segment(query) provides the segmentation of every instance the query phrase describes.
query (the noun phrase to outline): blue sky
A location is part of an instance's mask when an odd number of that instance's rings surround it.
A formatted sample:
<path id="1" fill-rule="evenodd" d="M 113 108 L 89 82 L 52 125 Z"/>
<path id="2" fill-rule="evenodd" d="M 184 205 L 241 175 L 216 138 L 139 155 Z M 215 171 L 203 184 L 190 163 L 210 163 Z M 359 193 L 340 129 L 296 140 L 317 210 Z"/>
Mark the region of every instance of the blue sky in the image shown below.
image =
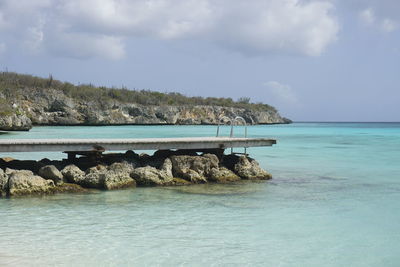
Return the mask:
<path id="1" fill-rule="evenodd" d="M 399 0 L 254 0 L 250 1 L 228 0 L 21 0 L 0 0 L 0 68 L 12 71 L 43 76 L 51 74 L 58 79 L 75 83 L 86 83 L 163 91 L 176 91 L 192 96 L 249 97 L 255 102 L 262 102 L 274 105 L 284 115 L 296 121 L 400 121 L 400 4 Z"/>

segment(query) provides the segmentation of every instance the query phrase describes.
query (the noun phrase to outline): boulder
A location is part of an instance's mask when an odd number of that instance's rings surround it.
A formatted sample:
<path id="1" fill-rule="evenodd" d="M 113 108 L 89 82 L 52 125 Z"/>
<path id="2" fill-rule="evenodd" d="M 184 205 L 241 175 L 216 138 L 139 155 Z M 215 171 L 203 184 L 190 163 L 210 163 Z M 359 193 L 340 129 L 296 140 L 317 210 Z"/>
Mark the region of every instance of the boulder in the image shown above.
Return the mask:
<path id="1" fill-rule="evenodd" d="M 75 165 L 71 164 L 71 165 L 66 166 L 61 172 L 64 178 L 64 180 L 68 181 L 70 183 L 78 183 L 78 185 L 80 181 L 84 179 L 85 175 L 85 173 Z"/>
<path id="2" fill-rule="evenodd" d="M 108 171 L 102 175 L 104 175 L 104 189 L 110 190 L 117 189 L 132 187 L 136 187 L 136 181 L 132 178 L 131 178 L 130 174 L 123 172 Z"/>
<path id="3" fill-rule="evenodd" d="M 87 170 L 86 173 L 82 171 L 74 165 L 70 165 L 65 167 L 62 171 L 63 175 L 70 183 L 74 183 L 87 188 L 105 189 L 109 190 L 130 187 L 135 186 L 136 182 L 131 178 L 130 174 L 134 169 L 134 164 L 126 162 L 122 162 L 120 163 L 114 163 L 108 167 L 108 168 L 102 165 L 98 165 Z"/>
<path id="4" fill-rule="evenodd" d="M 110 190 L 123 188 L 132 187 L 136 186 L 136 182 L 130 175 L 130 174 L 134 169 L 133 165 L 126 162 L 121 162 L 123 163 L 116 163 L 112 164 L 104 174 L 104 189 Z"/>
<path id="5" fill-rule="evenodd" d="M 235 172 L 242 178 L 244 179 L 255 180 L 264 180 L 271 179 L 272 175 L 267 172 L 260 167 L 258 163 L 258 162 L 253 159 L 245 157 L 246 156 L 240 156 L 238 160 L 234 167 Z"/>
<path id="6" fill-rule="evenodd" d="M 216 168 L 212 168 L 210 171 L 208 180 L 214 182 L 221 183 L 225 183 L 239 181 L 240 179 L 240 177 L 230 170 L 224 167 L 220 167 Z"/>
<path id="7" fill-rule="evenodd" d="M 62 173 L 53 165 L 47 165 L 41 168 L 40 167 L 38 174 L 45 179 L 49 180 L 53 180 L 56 185 L 59 185 L 63 183 L 64 182 L 64 178 Z"/>
<path id="8" fill-rule="evenodd" d="M 32 127 L 32 123 L 30 119 L 25 115 L 9 114 L 11 115 L 8 115 L 0 116 L 0 130 L 9 131 L 29 131 Z"/>
<path id="9" fill-rule="evenodd" d="M 9 178 L 7 174 L 0 168 L 0 197 L 3 197 L 7 195 L 8 193 L 8 182 Z"/>
<path id="10" fill-rule="evenodd" d="M 107 170 L 106 166 L 101 165 L 97 165 L 99 166 L 93 167 L 91 168 L 86 171 L 86 174 L 82 180 L 77 181 L 77 185 L 78 184 L 84 187 L 91 188 L 103 189 L 104 188 L 105 174 Z"/>
<path id="11" fill-rule="evenodd" d="M 174 176 L 183 178 L 191 182 L 196 183 L 203 183 L 208 182 L 206 178 L 209 174 L 210 170 L 217 167 L 219 162 L 217 156 L 211 154 L 207 154 L 202 156 L 187 156 L 183 155 L 171 156 L 171 160 L 173 168 L 172 168 Z"/>
<path id="12" fill-rule="evenodd" d="M 124 161 L 122 162 L 117 162 L 110 165 L 107 169 L 107 170 L 112 171 L 124 172 L 130 174 L 134 169 L 136 165 L 137 164 L 133 163 Z"/>
<path id="13" fill-rule="evenodd" d="M 172 169 L 172 165 L 171 160 L 168 158 L 166 158 L 160 170 L 154 167 L 149 166 L 143 167 L 138 168 L 133 170 L 131 177 L 136 180 L 137 184 L 142 185 L 152 186 L 159 185 L 170 185 L 173 180 Z"/>
<path id="14" fill-rule="evenodd" d="M 36 194 L 41 194 L 52 193 L 55 186 L 53 180 L 47 180 L 39 176 L 34 175 L 31 171 L 25 170 L 15 170 L 10 173 L 8 185 L 9 185 L 9 196 L 16 196 Z"/>

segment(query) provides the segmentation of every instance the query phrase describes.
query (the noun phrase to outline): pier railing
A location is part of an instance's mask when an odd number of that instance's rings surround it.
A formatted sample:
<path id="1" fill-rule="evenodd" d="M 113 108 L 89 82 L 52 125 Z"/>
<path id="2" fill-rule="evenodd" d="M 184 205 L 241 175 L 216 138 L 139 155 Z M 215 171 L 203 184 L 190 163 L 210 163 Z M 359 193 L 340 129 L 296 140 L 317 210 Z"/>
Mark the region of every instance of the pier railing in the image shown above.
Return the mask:
<path id="1" fill-rule="evenodd" d="M 221 123 L 222 121 L 223 125 L 226 125 L 226 122 L 230 123 L 230 138 L 233 138 L 234 136 L 234 126 L 239 124 L 238 123 L 238 122 L 242 121 L 245 127 L 244 138 L 247 138 L 247 124 L 244 118 L 240 116 L 236 116 L 234 119 L 230 119 L 230 118 L 226 116 L 221 116 L 218 122 L 216 137 L 219 137 Z M 233 148 L 232 146 L 231 148 L 231 154 L 243 154 L 247 155 L 247 147 L 244 147 L 244 153 L 234 153 Z"/>

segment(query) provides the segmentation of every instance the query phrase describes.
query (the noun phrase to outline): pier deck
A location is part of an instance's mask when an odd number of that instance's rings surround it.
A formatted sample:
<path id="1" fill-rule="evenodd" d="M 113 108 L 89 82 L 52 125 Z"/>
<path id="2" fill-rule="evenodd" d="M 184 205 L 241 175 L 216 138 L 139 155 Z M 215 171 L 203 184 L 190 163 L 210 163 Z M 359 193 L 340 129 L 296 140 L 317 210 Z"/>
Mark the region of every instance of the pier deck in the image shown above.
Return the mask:
<path id="1" fill-rule="evenodd" d="M 152 138 L 130 139 L 14 139 L 0 140 L 0 152 L 45 152 L 56 151 L 60 152 L 65 151 L 103 151 L 150 150 L 183 149 L 222 149 L 240 147 L 254 147 L 271 146 L 276 143 L 276 139 L 262 138 L 242 138 L 220 137 L 187 137 L 183 138 Z"/>

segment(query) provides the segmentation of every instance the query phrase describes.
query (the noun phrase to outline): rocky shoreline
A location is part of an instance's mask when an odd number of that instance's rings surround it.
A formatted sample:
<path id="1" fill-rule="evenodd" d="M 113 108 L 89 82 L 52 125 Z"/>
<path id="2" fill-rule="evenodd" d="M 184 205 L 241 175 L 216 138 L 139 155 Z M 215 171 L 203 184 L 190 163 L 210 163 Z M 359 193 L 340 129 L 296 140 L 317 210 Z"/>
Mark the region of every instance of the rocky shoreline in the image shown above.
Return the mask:
<path id="1" fill-rule="evenodd" d="M 9 158 L 0 158 L 0 197 L 11 197 L 31 195 L 39 195 L 59 193 L 87 192 L 91 189 L 104 190 L 110 190 L 142 186 L 174 186 L 207 183 L 229 183 L 244 180 L 267 180 L 272 178 L 271 174 L 262 169 L 256 160 L 246 156 L 230 155 L 224 155 L 222 150 L 209 151 L 200 155 L 193 151 L 183 150 L 174 151 L 166 150 L 158 150 L 152 156 L 145 154 L 139 155 L 132 151 L 124 153 L 116 153 L 104 154 L 99 157 L 85 156 L 71 160 L 55 160 L 43 159 L 39 161 L 28 160 L 22 161 Z"/>
<path id="2" fill-rule="evenodd" d="M 0 109 L 0 130 L 11 131 L 26 131 L 37 125 L 57 126 L 84 125 L 88 126 L 115 125 L 217 125 L 222 115 L 233 119 L 237 116 L 243 117 L 247 124 L 251 125 L 260 124 L 273 124 L 290 123 L 291 121 L 283 117 L 274 109 L 258 109 L 255 104 L 249 104 L 247 108 L 212 105 L 186 105 L 148 104 L 128 103 L 113 99 L 94 99 L 84 100 L 71 97 L 62 91 L 49 88 L 18 88 L 11 96 L 0 92 L 0 101 L 12 104 L 5 112 Z"/>

